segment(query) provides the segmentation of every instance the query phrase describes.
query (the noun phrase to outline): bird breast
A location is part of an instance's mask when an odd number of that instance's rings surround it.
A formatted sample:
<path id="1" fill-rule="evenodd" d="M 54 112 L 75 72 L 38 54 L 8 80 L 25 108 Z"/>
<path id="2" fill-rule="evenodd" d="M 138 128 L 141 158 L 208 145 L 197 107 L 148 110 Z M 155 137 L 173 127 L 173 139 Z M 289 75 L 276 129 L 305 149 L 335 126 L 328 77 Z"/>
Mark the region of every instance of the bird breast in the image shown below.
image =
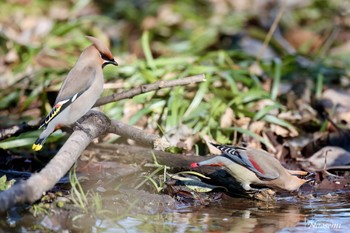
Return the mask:
<path id="1" fill-rule="evenodd" d="M 103 91 L 103 85 L 104 83 L 102 69 L 97 69 L 96 72 L 96 76 L 90 88 L 87 90 L 72 103 L 71 105 L 69 117 L 66 124 L 73 124 L 89 111 L 91 109 L 98 99 Z"/>
<path id="2" fill-rule="evenodd" d="M 255 174 L 255 173 L 244 167 L 238 164 L 234 163 L 231 163 L 226 169 L 229 174 L 235 178 L 238 182 L 242 183 L 257 184 L 262 183 L 262 182 Z"/>

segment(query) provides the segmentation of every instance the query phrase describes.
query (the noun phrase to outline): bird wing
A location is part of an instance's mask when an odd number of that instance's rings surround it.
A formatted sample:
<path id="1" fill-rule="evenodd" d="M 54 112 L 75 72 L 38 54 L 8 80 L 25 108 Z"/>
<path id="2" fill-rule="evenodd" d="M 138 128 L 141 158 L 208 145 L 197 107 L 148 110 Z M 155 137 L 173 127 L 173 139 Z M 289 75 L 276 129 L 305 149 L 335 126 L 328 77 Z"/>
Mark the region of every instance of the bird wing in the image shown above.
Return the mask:
<path id="1" fill-rule="evenodd" d="M 49 123 L 65 109 L 71 104 L 81 95 L 87 90 L 89 89 L 93 82 L 95 77 L 96 72 L 97 71 L 90 66 L 87 66 L 82 70 L 78 72 L 73 68 L 62 85 L 62 86 L 56 99 L 55 105 L 51 111 L 46 117 L 42 124 L 41 124 L 39 128 L 46 128 Z M 82 79 L 84 81 L 76 80 L 78 79 Z"/>
<path id="2" fill-rule="evenodd" d="M 222 152 L 223 152 L 223 156 L 245 167 L 255 173 L 260 179 L 269 180 L 273 180 L 278 178 L 279 174 L 273 171 L 268 172 L 267 169 L 263 169 L 261 164 L 260 166 L 256 161 L 255 161 L 247 155 L 246 151 L 247 149 L 245 148 L 233 146 L 228 146 L 224 145 L 214 144 L 210 143 L 217 148 Z"/>
<path id="3" fill-rule="evenodd" d="M 95 79 L 96 75 L 96 70 L 93 66 L 89 65 L 84 67 L 83 69 L 78 69 L 76 64 L 73 68 L 68 74 L 67 78 L 65 79 L 63 83 L 56 99 L 55 104 L 64 100 L 68 99 L 72 97 L 77 93 L 82 93 L 86 91 L 91 86 Z"/>
<path id="4" fill-rule="evenodd" d="M 72 103 L 82 94 L 85 92 L 83 91 L 84 92 L 77 93 L 70 98 L 63 100 L 54 105 L 54 106 L 51 111 L 46 117 L 43 122 L 40 126 L 39 128 L 43 128 L 42 127 L 46 128 L 49 123 L 53 119 L 57 116 Z"/>

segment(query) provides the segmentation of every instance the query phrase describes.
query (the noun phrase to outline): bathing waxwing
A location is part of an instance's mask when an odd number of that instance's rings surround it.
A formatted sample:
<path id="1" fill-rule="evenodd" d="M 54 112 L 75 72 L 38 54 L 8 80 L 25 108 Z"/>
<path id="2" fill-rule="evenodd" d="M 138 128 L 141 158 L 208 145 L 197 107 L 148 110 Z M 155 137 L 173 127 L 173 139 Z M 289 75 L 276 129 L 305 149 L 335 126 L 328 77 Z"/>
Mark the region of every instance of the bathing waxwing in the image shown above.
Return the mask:
<path id="1" fill-rule="evenodd" d="M 237 180 L 246 191 L 252 190 L 251 184 L 261 186 L 291 191 L 297 190 L 303 184 L 311 180 L 299 179 L 296 175 L 306 175 L 309 173 L 302 171 L 294 171 L 285 169 L 280 162 L 266 151 L 249 148 L 245 148 L 221 145 L 210 143 L 215 147 L 219 149 L 223 154 L 202 162 L 196 163 L 192 163 L 191 166 L 193 168 L 201 166 L 223 166 L 227 171 L 231 175 Z"/>
<path id="2" fill-rule="evenodd" d="M 103 90 L 104 78 L 102 68 L 109 64 L 118 65 L 109 49 L 102 44 L 99 40 L 90 36 L 86 36 L 93 44 L 86 48 L 81 54 L 73 68 L 71 69 L 63 83 L 59 92 L 52 110 L 45 119 L 39 128 L 44 128 L 44 130 L 31 148 L 36 151 L 41 150 L 46 139 L 54 130 L 64 125 L 72 125 L 90 110 L 100 96 Z"/>

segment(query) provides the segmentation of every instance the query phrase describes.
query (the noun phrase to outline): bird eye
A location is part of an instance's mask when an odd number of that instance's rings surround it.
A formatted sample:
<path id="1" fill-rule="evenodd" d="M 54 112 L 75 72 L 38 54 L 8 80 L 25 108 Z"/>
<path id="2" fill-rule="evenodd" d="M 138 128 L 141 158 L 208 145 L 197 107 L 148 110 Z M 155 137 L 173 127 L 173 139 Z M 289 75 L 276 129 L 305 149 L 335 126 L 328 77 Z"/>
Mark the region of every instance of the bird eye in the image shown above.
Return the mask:
<path id="1" fill-rule="evenodd" d="M 108 60 L 106 61 L 112 60 L 104 54 L 102 53 L 100 53 L 100 55 L 103 60 Z"/>

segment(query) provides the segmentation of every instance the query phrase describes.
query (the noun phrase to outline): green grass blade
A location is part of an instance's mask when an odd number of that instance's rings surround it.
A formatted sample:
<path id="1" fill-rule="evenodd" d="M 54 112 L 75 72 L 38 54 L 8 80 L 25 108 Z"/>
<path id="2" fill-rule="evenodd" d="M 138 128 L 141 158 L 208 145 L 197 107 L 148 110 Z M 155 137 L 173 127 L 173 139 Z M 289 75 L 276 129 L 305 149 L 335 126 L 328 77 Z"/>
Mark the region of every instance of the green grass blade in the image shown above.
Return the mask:
<path id="1" fill-rule="evenodd" d="M 316 98 L 320 98 L 322 94 L 323 85 L 324 79 L 324 77 L 320 72 L 317 77 L 316 90 Z"/>
<path id="2" fill-rule="evenodd" d="M 296 128 L 291 124 L 286 121 L 283 120 L 276 117 L 277 116 L 269 115 L 265 115 L 263 119 L 264 120 L 267 122 L 274 124 L 279 125 L 283 127 L 288 128 L 290 131 L 297 132 Z"/>
<path id="3" fill-rule="evenodd" d="M 246 135 L 250 136 L 259 141 L 265 145 L 269 148 L 273 150 L 274 150 L 274 146 L 266 139 L 256 134 L 249 130 L 238 127 L 231 127 L 229 128 L 225 128 L 225 130 L 234 131 L 236 131 L 242 134 L 246 134 Z"/>
<path id="4" fill-rule="evenodd" d="M 142 45 L 142 47 L 144 54 L 146 58 L 147 65 L 153 70 L 157 69 L 156 68 L 156 67 L 151 50 L 149 40 L 149 31 L 145 31 L 142 35 L 141 41 Z"/>
<path id="5" fill-rule="evenodd" d="M 282 63 L 279 59 L 275 59 L 274 63 L 275 65 L 274 74 L 274 78 L 272 87 L 271 92 L 271 98 L 272 100 L 276 100 L 278 95 L 279 86 L 280 86 L 281 75 Z"/>

